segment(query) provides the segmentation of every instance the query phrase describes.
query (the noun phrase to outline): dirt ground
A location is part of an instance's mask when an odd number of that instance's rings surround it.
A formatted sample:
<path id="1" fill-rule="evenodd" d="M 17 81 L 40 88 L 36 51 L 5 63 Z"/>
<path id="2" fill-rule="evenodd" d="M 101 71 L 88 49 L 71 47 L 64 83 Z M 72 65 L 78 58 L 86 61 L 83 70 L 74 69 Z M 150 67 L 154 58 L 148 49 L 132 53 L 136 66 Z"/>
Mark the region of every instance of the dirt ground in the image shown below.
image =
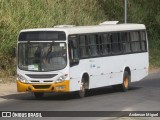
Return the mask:
<path id="1" fill-rule="evenodd" d="M 0 96 L 9 95 L 9 94 L 13 94 L 17 93 L 17 88 L 16 83 L 3 83 L 1 84 L 0 82 Z"/>

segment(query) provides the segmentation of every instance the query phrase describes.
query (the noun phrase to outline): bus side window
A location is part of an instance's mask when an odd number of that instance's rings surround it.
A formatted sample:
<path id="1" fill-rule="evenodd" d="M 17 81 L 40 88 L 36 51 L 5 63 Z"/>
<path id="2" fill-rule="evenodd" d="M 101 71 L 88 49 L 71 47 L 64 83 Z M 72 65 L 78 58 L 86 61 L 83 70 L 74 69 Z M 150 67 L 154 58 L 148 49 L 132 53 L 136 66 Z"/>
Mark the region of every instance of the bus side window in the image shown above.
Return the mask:
<path id="1" fill-rule="evenodd" d="M 69 39 L 69 44 L 68 48 L 69 54 L 70 66 L 71 66 L 75 65 L 79 63 L 78 51 L 77 40 L 75 39 Z"/>
<path id="2" fill-rule="evenodd" d="M 89 57 L 89 56 L 91 53 L 91 49 L 89 45 L 88 46 L 89 42 L 88 40 L 89 40 L 87 36 L 85 35 L 80 35 L 79 38 L 79 45 L 80 53 L 80 57 L 83 58 Z"/>
<path id="3" fill-rule="evenodd" d="M 102 55 L 109 55 L 111 52 L 111 39 L 109 38 L 111 38 L 109 33 L 105 33 L 104 34 L 103 33 L 101 38 L 102 46 Z"/>
<path id="4" fill-rule="evenodd" d="M 121 37 L 122 47 L 123 53 L 127 53 L 131 52 L 131 45 L 130 41 L 129 34 L 128 32 L 121 32 Z"/>
<path id="5" fill-rule="evenodd" d="M 140 41 L 140 37 L 138 31 L 132 31 L 134 32 L 130 32 L 131 40 L 132 50 L 133 52 L 137 52 L 141 51 Z"/>
<path id="6" fill-rule="evenodd" d="M 146 51 L 147 49 L 146 36 L 146 35 L 145 31 L 140 31 L 141 44 L 141 47 L 142 51 Z"/>
<path id="7" fill-rule="evenodd" d="M 112 33 L 111 40 L 112 40 L 111 44 L 112 42 L 112 53 L 114 54 L 121 53 L 121 43 L 119 37 L 119 33 Z"/>
<path id="8" fill-rule="evenodd" d="M 102 46 L 103 42 L 103 34 L 99 34 L 98 39 L 99 46 L 98 44 L 99 47 L 98 51 L 99 49 L 99 55 L 103 55 L 104 53 L 103 48 L 103 44 Z"/>
<path id="9" fill-rule="evenodd" d="M 89 38 L 90 44 L 89 42 L 90 50 L 90 55 L 93 56 L 97 56 L 98 54 L 98 47 L 97 43 L 98 45 L 97 40 L 97 35 L 93 34 L 92 34 L 88 36 L 90 37 Z"/>

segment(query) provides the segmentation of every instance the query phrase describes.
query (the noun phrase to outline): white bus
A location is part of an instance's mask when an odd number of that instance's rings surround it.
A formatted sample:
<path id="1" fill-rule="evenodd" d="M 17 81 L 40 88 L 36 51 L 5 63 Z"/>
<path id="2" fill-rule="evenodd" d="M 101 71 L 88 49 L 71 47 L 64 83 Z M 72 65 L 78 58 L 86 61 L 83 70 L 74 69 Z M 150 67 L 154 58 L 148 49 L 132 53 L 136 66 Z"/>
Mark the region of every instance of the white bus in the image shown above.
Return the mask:
<path id="1" fill-rule="evenodd" d="M 138 81 L 142 79 L 148 75 L 149 60 L 148 59 L 148 44 L 146 30 L 145 25 L 141 24 L 100 24 L 102 25 L 88 26 L 72 26 L 68 25 L 64 26 L 57 26 L 53 28 L 47 28 L 29 29 L 21 30 L 18 39 L 17 78 L 17 88 L 18 92 L 30 92 L 34 93 L 35 97 L 38 98 L 42 98 L 45 92 L 71 92 L 76 91 L 79 97 L 84 97 L 87 89 L 89 89 L 107 86 L 113 86 L 113 88 L 123 91 L 127 91 L 129 86 L 130 82 Z"/>

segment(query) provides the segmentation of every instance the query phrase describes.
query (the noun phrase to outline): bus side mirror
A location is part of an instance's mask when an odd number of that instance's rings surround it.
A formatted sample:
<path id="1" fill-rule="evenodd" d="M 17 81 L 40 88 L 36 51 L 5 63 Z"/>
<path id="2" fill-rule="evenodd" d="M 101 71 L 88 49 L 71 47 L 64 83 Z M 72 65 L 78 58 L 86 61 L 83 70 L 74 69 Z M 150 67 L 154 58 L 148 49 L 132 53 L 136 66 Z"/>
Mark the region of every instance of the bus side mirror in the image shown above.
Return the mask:
<path id="1" fill-rule="evenodd" d="M 16 57 L 16 47 L 15 47 L 13 48 L 12 49 L 12 57 Z"/>

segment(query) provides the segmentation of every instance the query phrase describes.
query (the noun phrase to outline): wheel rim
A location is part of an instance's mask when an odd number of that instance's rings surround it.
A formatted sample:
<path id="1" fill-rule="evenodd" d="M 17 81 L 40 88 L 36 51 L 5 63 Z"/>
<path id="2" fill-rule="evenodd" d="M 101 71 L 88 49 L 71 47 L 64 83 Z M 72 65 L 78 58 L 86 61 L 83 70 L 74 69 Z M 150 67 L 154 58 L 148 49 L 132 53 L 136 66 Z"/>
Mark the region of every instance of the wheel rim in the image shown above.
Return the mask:
<path id="1" fill-rule="evenodd" d="M 124 87 L 127 88 L 128 88 L 129 81 L 128 77 L 125 77 L 124 80 Z"/>

